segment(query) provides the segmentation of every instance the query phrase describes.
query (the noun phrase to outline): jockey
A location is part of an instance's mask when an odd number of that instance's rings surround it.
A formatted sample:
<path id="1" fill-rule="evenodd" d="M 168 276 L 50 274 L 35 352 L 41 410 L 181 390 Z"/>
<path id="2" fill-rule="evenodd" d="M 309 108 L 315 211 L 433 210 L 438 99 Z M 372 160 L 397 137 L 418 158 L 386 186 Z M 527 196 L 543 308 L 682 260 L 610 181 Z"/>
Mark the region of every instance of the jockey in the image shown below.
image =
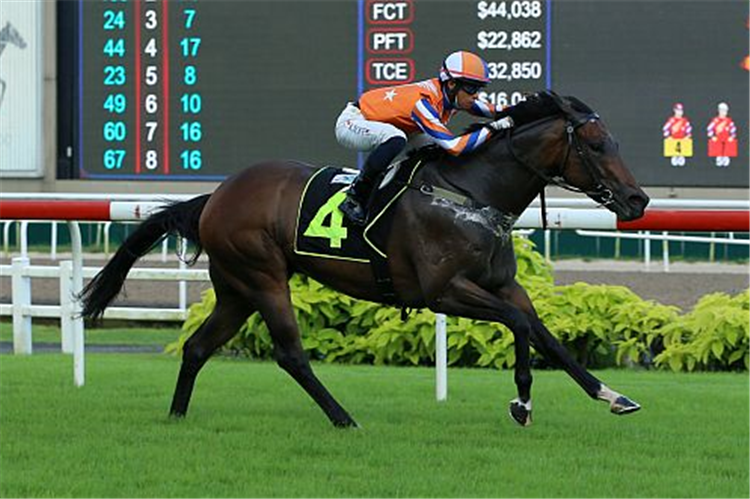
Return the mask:
<path id="1" fill-rule="evenodd" d="M 458 51 L 451 54 L 445 59 L 438 77 L 414 83 L 370 90 L 362 94 L 357 102 L 348 104 L 338 118 L 335 128 L 336 137 L 339 143 L 348 148 L 360 151 L 371 151 L 362 170 L 349 189 L 347 197 L 338 208 L 355 224 L 364 225 L 367 219 L 367 210 L 369 199 L 377 178 L 406 145 L 408 137 L 418 133 L 425 133 L 430 140 L 455 156 L 474 150 L 486 141 L 492 132 L 512 127 L 512 119 L 507 117 L 491 122 L 485 127 L 464 135 L 456 136 L 445 126 L 457 111 L 466 111 L 473 115 L 495 119 L 502 108 L 478 100 L 477 93 L 490 81 L 486 63 L 479 56 L 466 51 Z"/>

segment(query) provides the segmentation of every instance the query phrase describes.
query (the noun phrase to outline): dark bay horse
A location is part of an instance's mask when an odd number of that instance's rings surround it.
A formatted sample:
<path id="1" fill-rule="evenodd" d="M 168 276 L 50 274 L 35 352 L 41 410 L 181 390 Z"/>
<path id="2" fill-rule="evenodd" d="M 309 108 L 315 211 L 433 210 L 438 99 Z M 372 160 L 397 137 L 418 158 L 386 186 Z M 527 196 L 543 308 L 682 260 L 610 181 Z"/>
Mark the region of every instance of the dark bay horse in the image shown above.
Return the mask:
<path id="1" fill-rule="evenodd" d="M 514 333 L 516 360 L 514 378 L 519 396 L 510 402 L 510 415 L 523 426 L 531 423 L 530 345 L 553 363 L 564 369 L 590 397 L 608 402 L 612 413 L 625 414 L 640 409 L 637 403 L 607 387 L 575 361 L 540 321 L 526 292 L 515 280 L 516 262 L 509 234 L 514 221 L 549 182 L 582 192 L 614 212 L 622 221 L 640 218 L 649 200 L 622 161 L 615 141 L 597 114 L 577 99 L 542 91 L 510 109 L 517 126 L 509 133 L 493 136 L 482 148 L 464 157 L 428 153 L 397 206 L 391 234 L 387 244 L 389 268 L 398 299 L 404 307 L 424 308 L 450 315 L 503 323 Z M 303 350 L 291 302 L 288 279 L 299 271 L 341 292 L 364 300 L 382 301 L 368 264 L 298 255 L 294 253 L 295 224 L 301 192 L 317 167 L 294 161 L 270 161 L 253 165 L 220 185 L 215 192 L 172 205 L 146 219 L 124 243 L 98 275 L 84 288 L 84 316 L 98 318 L 119 292 L 132 265 L 168 234 L 179 234 L 202 248 L 209 257 L 209 271 L 216 295 L 216 308 L 186 343 L 170 414 L 185 416 L 197 374 L 210 356 L 233 336 L 252 312 L 259 311 L 269 328 L 278 365 L 290 374 L 322 409 L 335 426 L 345 427 L 357 424 L 316 377 Z"/>

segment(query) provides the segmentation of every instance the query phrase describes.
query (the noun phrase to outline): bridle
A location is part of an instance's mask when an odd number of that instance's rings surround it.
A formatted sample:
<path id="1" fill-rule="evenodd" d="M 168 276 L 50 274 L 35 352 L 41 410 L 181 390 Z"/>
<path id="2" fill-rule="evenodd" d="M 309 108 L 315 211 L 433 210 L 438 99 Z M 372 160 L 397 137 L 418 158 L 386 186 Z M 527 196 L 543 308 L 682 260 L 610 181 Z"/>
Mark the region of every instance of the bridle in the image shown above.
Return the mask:
<path id="1" fill-rule="evenodd" d="M 555 100 L 566 120 L 565 130 L 567 137 L 567 146 L 563 161 L 556 170 L 557 174 L 550 175 L 536 167 L 525 162 L 515 153 L 512 143 L 514 129 L 512 127 L 507 135 L 508 147 L 511 157 L 518 163 L 527 169 L 532 171 L 548 184 L 552 184 L 568 191 L 587 195 L 604 206 L 608 206 L 614 202 L 614 196 L 612 190 L 605 186 L 603 182 L 604 175 L 583 146 L 576 131 L 585 124 L 598 121 L 600 118 L 598 114 L 594 112 L 582 115 L 574 111 L 556 96 Z M 588 176 L 592 179 L 594 187 L 591 191 L 573 186 L 565 178 L 565 171 L 568 166 L 571 150 L 575 151 Z M 550 120 L 545 119 L 529 124 L 526 128 L 533 128 Z"/>
<path id="2" fill-rule="evenodd" d="M 512 143 L 513 134 L 530 129 L 560 118 L 559 114 L 544 117 L 510 130 L 505 136 L 508 142 L 507 146 L 511 157 L 515 162 L 545 181 L 545 185 L 552 184 L 572 192 L 585 194 L 604 206 L 607 206 L 615 202 L 614 195 L 611 189 L 605 186 L 603 179 L 604 175 L 585 149 L 576 132 L 579 128 L 590 122 L 595 122 L 600 119 L 598 114 L 592 111 L 586 114 L 575 111 L 557 95 L 551 92 L 545 92 L 554 100 L 566 121 L 567 147 L 563 161 L 552 175 L 523 161 L 514 151 Z M 466 190 L 456 185 L 447 178 L 442 179 L 455 190 L 438 187 L 428 183 L 421 182 L 417 184 L 406 182 L 406 187 L 414 189 L 425 195 L 444 199 L 452 203 L 476 209 L 485 209 L 494 210 L 496 216 L 500 221 L 497 225 L 503 231 L 509 234 L 518 215 L 500 212 L 493 207 L 476 202 Z M 595 186 L 593 190 L 587 190 L 573 186 L 565 178 L 564 174 L 569 162 L 571 150 L 575 150 L 587 174 Z M 543 229 L 547 228 L 547 223 L 544 187 L 540 193 Z"/>

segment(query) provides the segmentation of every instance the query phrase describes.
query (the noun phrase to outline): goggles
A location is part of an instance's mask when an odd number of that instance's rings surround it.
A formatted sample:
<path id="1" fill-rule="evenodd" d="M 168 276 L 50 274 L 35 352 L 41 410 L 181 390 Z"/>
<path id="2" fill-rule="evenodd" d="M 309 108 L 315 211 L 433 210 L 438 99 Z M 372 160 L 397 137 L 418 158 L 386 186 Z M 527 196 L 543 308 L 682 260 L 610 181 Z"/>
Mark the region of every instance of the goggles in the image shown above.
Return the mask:
<path id="1" fill-rule="evenodd" d="M 462 82 L 460 88 L 469 95 L 476 95 L 484 86 L 485 85 L 470 83 Z"/>

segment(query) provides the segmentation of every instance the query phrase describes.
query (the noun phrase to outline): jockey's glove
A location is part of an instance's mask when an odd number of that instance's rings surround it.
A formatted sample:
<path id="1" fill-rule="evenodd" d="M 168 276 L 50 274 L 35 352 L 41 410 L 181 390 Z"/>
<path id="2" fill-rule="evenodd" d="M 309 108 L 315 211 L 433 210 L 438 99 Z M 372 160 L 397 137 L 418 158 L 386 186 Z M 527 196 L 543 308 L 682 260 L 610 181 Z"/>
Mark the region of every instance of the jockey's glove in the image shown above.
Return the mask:
<path id="1" fill-rule="evenodd" d="M 489 123 L 487 126 L 497 131 L 512 128 L 514 125 L 513 119 L 509 116 L 505 117 Z"/>

